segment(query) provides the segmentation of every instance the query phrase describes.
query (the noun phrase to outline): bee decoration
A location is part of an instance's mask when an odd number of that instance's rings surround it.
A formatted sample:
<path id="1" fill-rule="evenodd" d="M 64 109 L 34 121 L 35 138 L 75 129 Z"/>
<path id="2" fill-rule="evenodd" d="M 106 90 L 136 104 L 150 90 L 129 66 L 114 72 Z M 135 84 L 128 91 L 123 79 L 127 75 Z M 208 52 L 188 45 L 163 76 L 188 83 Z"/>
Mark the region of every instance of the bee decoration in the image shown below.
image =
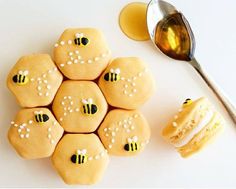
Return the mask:
<path id="1" fill-rule="evenodd" d="M 185 100 L 183 104 L 183 107 L 185 107 L 191 104 L 192 102 L 193 101 L 189 98 Z"/>
<path id="2" fill-rule="evenodd" d="M 75 45 L 82 46 L 87 46 L 89 44 L 90 40 L 86 37 L 85 38 L 83 33 L 77 33 L 76 32 L 74 41 Z"/>
<path id="3" fill-rule="evenodd" d="M 87 162 L 88 158 L 87 154 L 86 156 L 87 150 L 85 149 L 81 150 L 77 150 L 76 154 L 73 154 L 71 157 L 71 161 L 75 164 L 83 164 Z"/>
<path id="4" fill-rule="evenodd" d="M 133 151 L 138 151 L 140 148 L 140 143 L 138 141 L 138 137 L 136 136 L 131 137 L 133 138 L 128 138 L 127 141 L 129 143 L 125 144 L 124 148 L 125 150 L 130 152 Z"/>
<path id="5" fill-rule="evenodd" d="M 29 79 L 27 75 L 28 75 L 28 70 L 23 71 L 21 70 L 17 73 L 19 74 L 14 75 L 12 79 L 14 83 L 18 84 L 19 85 L 24 85 L 28 83 Z"/>
<path id="6" fill-rule="evenodd" d="M 98 108 L 97 107 L 94 103 L 93 105 L 93 99 L 91 98 L 87 98 L 89 99 L 82 99 L 83 107 L 82 111 L 84 112 L 82 113 L 89 115 L 94 114 L 96 113 Z"/>
<path id="7" fill-rule="evenodd" d="M 41 123 L 47 122 L 49 120 L 49 116 L 47 114 L 43 114 L 43 112 L 41 111 L 35 111 L 34 114 L 35 114 L 35 118 L 36 122 Z"/>
<path id="8" fill-rule="evenodd" d="M 115 81 L 119 81 L 120 79 L 120 70 L 118 67 L 117 69 L 113 70 L 115 69 L 110 69 L 110 72 L 109 72 L 104 75 L 104 79 L 107 81 L 114 82 Z"/>

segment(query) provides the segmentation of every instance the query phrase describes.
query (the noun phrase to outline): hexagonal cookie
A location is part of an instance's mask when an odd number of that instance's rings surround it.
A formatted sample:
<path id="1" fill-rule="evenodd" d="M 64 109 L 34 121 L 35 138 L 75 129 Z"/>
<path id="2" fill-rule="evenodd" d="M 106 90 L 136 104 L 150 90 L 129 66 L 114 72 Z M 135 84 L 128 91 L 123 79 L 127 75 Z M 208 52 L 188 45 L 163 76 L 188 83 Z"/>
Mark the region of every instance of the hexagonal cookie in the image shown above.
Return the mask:
<path id="1" fill-rule="evenodd" d="M 105 149 L 99 139 L 95 134 L 66 134 L 58 144 L 54 153 L 52 157 L 52 162 L 54 166 L 66 184 L 93 184 L 99 181 L 102 177 L 107 166 L 109 161 L 109 157 Z"/>
<path id="2" fill-rule="evenodd" d="M 99 136 L 106 149 L 107 149 L 109 154 L 114 155 L 125 156 L 129 156 L 136 155 L 142 151 L 148 142 L 150 137 L 150 129 L 148 124 L 146 120 L 142 114 L 138 110 L 133 111 L 116 109 L 109 112 L 105 118 L 103 122 L 99 128 L 98 131 Z"/>
<path id="3" fill-rule="evenodd" d="M 154 91 L 154 82 L 153 78 L 151 74 L 146 67 L 143 61 L 138 58 L 132 57 L 126 58 L 118 58 L 113 60 L 108 66 L 104 72 L 101 76 L 99 80 L 99 86 L 103 92 L 106 98 L 108 103 L 113 106 L 126 109 L 136 109 L 148 100 Z"/>
<path id="4" fill-rule="evenodd" d="M 106 67 L 109 62 L 111 55 L 110 51 L 102 32 L 96 29 L 90 28 L 75 28 L 73 29 L 69 29 L 65 30 L 58 41 L 55 45 L 54 52 L 54 59 L 56 63 L 64 75 L 69 78 L 73 80 L 93 80 L 97 78 L 102 72 Z"/>
<path id="5" fill-rule="evenodd" d="M 64 81 L 60 87 L 56 96 L 54 100 L 52 108 L 55 115 L 64 129 L 68 132 L 74 132 L 78 133 L 87 132 L 92 132 L 96 130 L 99 125 L 102 121 L 107 111 L 108 106 L 104 97 L 98 86 L 94 82 L 90 81 Z"/>
<path id="6" fill-rule="evenodd" d="M 8 134 L 8 138 L 10 142 L 20 156 L 26 159 L 34 159 L 47 157 L 51 156 L 54 150 L 56 145 L 62 136 L 64 131 L 62 127 L 58 123 L 50 111 L 46 108 L 34 108 L 30 109 L 23 109 L 18 112 L 16 116 L 14 121 L 11 122 L 12 125 L 9 130 Z"/>
<path id="7" fill-rule="evenodd" d="M 15 96 L 17 100 L 22 107 L 29 107 L 44 106 L 49 105 L 52 101 L 62 81 L 63 77 L 51 59 L 49 55 L 45 54 L 35 54 L 33 55 L 24 56 L 18 60 L 18 61 L 11 70 L 8 76 L 7 81 L 7 86 Z"/>

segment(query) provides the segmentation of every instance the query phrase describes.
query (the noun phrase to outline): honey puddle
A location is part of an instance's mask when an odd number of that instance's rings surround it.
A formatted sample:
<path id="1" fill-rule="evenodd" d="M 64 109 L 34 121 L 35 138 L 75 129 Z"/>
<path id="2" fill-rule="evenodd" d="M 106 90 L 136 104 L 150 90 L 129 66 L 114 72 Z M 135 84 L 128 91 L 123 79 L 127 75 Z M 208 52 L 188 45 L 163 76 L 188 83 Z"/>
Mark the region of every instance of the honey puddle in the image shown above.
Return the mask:
<path id="1" fill-rule="evenodd" d="M 141 41 L 149 40 L 150 38 L 148 32 L 146 21 L 146 14 L 147 4 L 145 3 L 139 2 L 135 2 L 127 5 L 121 10 L 119 17 L 119 24 L 121 29 L 125 35 L 134 40 Z"/>

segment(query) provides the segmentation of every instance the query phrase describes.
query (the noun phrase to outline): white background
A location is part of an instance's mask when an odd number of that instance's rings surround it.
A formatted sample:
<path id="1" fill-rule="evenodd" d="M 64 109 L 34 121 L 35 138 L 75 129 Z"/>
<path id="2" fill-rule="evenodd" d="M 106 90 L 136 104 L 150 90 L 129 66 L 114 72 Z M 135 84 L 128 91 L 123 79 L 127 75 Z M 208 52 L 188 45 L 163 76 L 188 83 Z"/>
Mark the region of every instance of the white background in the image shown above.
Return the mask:
<path id="1" fill-rule="evenodd" d="M 49 159 L 34 160 L 28 161 L 21 159 L 15 152 L 8 142 L 6 136 L 11 120 L 19 109 L 13 96 L 6 87 L 5 82 L 8 72 L 20 56 L 35 53 L 47 53 L 51 54 L 53 45 L 66 27 L 96 27 L 103 31 L 109 43 L 114 57 L 125 56 L 138 56 L 148 63 L 155 76 L 157 89 L 155 95 L 145 105 L 142 109 L 150 124 L 152 131 L 151 141 L 144 152 L 138 156 L 131 158 L 111 157 L 110 163 L 102 181 L 94 186 L 105 187 L 122 187 L 126 186 L 133 187 L 157 186 L 162 187 L 172 186 L 179 187 L 236 186 L 236 128 L 227 115 L 223 108 L 215 97 L 191 67 L 187 63 L 175 61 L 164 56 L 153 47 L 150 41 L 146 42 L 136 42 L 129 39 L 120 31 L 118 24 L 118 16 L 122 7 L 131 0 L 102 0 L 98 1 L 88 0 L 60 0 L 48 1 L 44 0 L 38 1 L 25 0 L 19 1 L 0 0 L 0 7 L 0 121 L 0 186 L 5 187 L 67 187 L 54 170 Z M 190 1 L 176 0 L 170 1 L 183 12 L 190 23 L 194 32 L 197 44 L 196 51 L 196 57 L 220 87 L 236 105 L 236 76 L 235 72 L 236 66 L 236 27 L 235 23 L 236 13 L 236 1 L 230 0 L 221 1 L 217 0 L 194 0 Z M 197 154 L 187 159 L 182 159 L 176 151 L 160 137 L 161 130 L 167 122 L 175 113 L 185 98 L 190 97 L 194 99 L 201 96 L 207 96 L 226 119 L 227 123 L 224 133 L 218 137 L 216 141 Z"/>

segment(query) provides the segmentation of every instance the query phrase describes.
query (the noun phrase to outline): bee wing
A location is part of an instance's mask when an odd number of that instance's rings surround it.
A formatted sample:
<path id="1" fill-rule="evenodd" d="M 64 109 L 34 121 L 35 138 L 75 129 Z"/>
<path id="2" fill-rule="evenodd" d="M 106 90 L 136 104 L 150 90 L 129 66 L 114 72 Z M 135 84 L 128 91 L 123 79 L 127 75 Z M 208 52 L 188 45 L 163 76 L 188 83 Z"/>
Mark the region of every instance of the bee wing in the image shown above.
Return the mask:
<path id="1" fill-rule="evenodd" d="M 38 111 L 34 111 L 34 113 L 35 115 L 39 113 Z"/>
<path id="2" fill-rule="evenodd" d="M 23 74 L 23 71 L 21 70 L 17 73 L 22 74 Z"/>
<path id="3" fill-rule="evenodd" d="M 80 33 L 76 33 L 75 36 L 77 38 L 81 37 L 80 36 Z"/>
<path id="4" fill-rule="evenodd" d="M 77 150 L 77 154 L 81 154 L 83 152 L 81 150 Z"/>
<path id="5" fill-rule="evenodd" d="M 80 33 L 80 37 L 83 37 L 85 35 L 82 33 Z"/>
<path id="6" fill-rule="evenodd" d="M 42 110 L 38 112 L 41 114 L 44 112 Z"/>
<path id="7" fill-rule="evenodd" d="M 136 136 L 134 136 L 133 139 L 134 142 L 137 142 L 138 141 L 138 137 Z"/>
<path id="8" fill-rule="evenodd" d="M 132 139 L 130 138 L 127 139 L 128 143 L 132 143 Z"/>
<path id="9" fill-rule="evenodd" d="M 29 71 L 28 73 L 28 70 L 26 70 L 22 73 L 25 75 L 28 75 Z"/>
<path id="10" fill-rule="evenodd" d="M 115 68 L 115 73 L 118 74 L 120 74 L 120 69 L 118 67 L 116 70 Z"/>
<path id="11" fill-rule="evenodd" d="M 87 101 L 90 105 L 91 104 L 93 103 L 93 99 L 92 98 L 88 98 Z"/>
<path id="12" fill-rule="evenodd" d="M 81 152 L 82 155 L 85 155 L 87 152 L 86 148 L 85 150 L 84 148 Z"/>
<path id="13" fill-rule="evenodd" d="M 114 69 L 111 68 L 110 71 L 112 73 L 114 73 Z"/>
<path id="14" fill-rule="evenodd" d="M 84 104 L 88 104 L 88 101 L 86 99 L 82 99 L 82 103 Z"/>

